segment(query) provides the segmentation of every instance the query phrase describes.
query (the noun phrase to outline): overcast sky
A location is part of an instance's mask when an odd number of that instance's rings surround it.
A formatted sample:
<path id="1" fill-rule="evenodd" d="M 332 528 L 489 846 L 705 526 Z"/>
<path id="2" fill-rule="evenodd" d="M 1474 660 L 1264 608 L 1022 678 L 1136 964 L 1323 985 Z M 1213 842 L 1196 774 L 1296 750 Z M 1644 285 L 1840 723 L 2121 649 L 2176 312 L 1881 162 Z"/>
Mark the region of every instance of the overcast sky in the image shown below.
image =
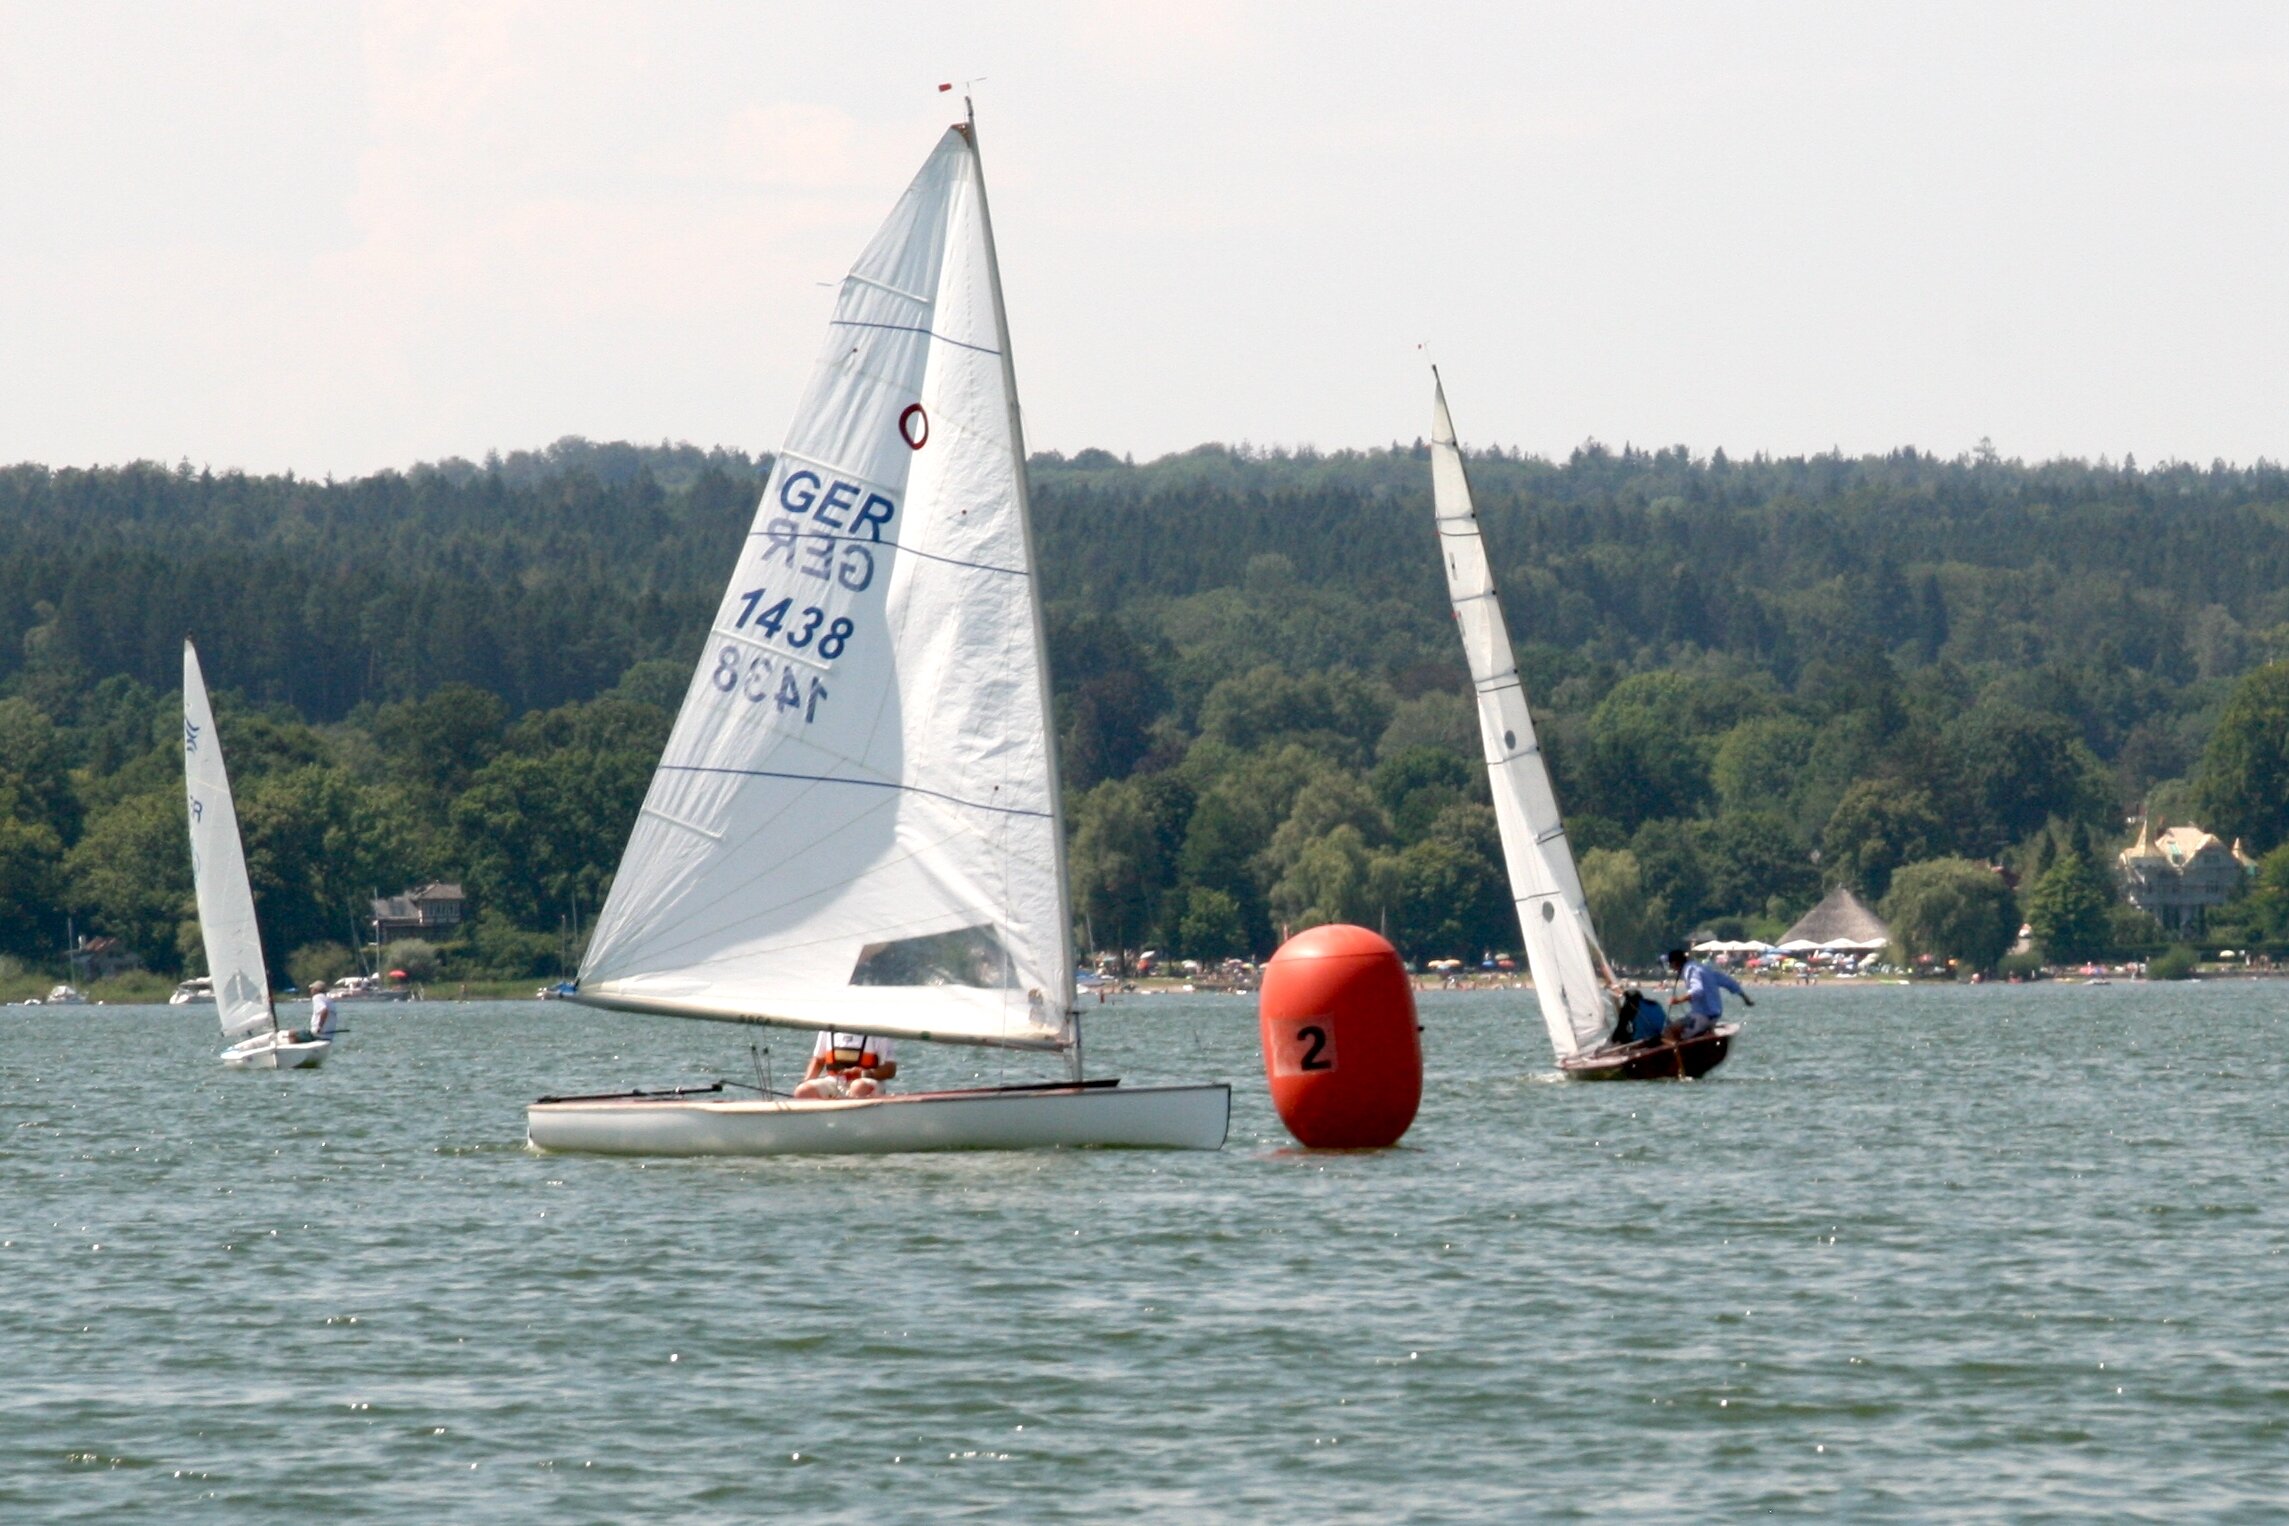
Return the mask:
<path id="1" fill-rule="evenodd" d="M 1784 453 L 1916 446 L 1953 455 L 1988 435 L 2006 455 L 2289 458 L 2289 6 L 2058 4 L 1068 4 L 53 3 L 0 0 L 0 460 L 82 465 L 140 458 L 339 475 L 580 435 L 771 448 L 809 372 L 836 282 L 959 106 L 935 85 L 981 77 L 975 92 L 1031 445 L 1155 455 L 1210 440 L 1333 448 L 1411 439 L 1427 430 L 1426 355 L 1442 365 L 1464 439 L 1560 454 L 1584 440 Z"/>

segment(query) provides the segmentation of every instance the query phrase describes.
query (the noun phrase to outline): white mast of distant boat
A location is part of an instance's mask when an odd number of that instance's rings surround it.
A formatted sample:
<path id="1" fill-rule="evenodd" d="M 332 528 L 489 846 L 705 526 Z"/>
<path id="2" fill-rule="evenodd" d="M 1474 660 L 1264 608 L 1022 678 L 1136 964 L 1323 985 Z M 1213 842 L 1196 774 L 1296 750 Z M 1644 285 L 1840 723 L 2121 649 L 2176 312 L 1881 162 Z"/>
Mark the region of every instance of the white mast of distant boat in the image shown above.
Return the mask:
<path id="1" fill-rule="evenodd" d="M 185 639 L 183 675 L 183 735 L 189 837 L 201 935 L 222 1035 L 229 1045 L 220 1058 L 234 1068 L 292 1069 L 316 1067 L 325 1059 L 332 1045 L 322 1038 L 298 1042 L 280 1028 L 274 1010 L 232 794 L 209 699 L 195 648 Z"/>
<path id="2" fill-rule="evenodd" d="M 1128 1088 L 1083 1080 L 1060 800 L 1015 375 L 973 116 L 949 129 L 841 286 L 824 353 L 780 453 L 580 969 L 574 1002 L 622 1011 L 1063 1053 L 1069 1082 L 846 1101 L 734 1100 L 640 1094 L 537 1102 L 527 1113 L 535 1146 L 647 1153 L 756 1153 L 1119 1144 L 1217 1148 L 1228 1124 L 1228 1087 Z"/>
<path id="3" fill-rule="evenodd" d="M 1443 390 L 1434 367 L 1434 413 L 1431 453 L 1436 521 L 1449 593 L 1475 692 L 1497 823 L 1536 996 L 1556 1055 L 1561 1061 L 1606 1042 L 1614 1016 L 1606 990 L 1612 979 L 1594 928 L 1539 744 L 1482 540 L 1464 465 Z"/>

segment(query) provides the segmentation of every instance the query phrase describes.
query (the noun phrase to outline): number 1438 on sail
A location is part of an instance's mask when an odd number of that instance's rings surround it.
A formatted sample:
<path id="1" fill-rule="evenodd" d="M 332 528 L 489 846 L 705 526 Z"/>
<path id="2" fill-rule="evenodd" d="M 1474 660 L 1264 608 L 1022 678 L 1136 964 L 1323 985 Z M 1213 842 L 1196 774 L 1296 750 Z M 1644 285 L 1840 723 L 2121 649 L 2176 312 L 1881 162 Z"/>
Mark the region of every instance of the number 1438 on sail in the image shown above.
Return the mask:
<path id="1" fill-rule="evenodd" d="M 792 662 L 782 664 L 766 653 L 750 653 L 743 666 L 740 647 L 724 646 L 710 675 L 714 687 L 728 695 L 737 693 L 753 704 L 769 704 L 777 711 L 799 711 L 805 724 L 815 721 L 819 705 L 830 693 L 817 676 L 799 677 Z"/>

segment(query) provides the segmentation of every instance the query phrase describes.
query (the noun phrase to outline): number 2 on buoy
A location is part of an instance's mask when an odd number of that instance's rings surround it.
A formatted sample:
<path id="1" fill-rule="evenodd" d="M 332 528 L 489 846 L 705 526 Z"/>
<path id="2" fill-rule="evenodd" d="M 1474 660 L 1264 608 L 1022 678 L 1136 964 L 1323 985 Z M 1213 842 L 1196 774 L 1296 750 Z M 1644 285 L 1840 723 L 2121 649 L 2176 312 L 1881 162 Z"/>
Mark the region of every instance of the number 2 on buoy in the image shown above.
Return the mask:
<path id="1" fill-rule="evenodd" d="M 1273 1067 L 1275 1075 L 1302 1075 L 1333 1071 L 1338 1067 L 1332 1017 L 1323 1016 L 1273 1017 L 1269 1022 L 1273 1030 Z"/>

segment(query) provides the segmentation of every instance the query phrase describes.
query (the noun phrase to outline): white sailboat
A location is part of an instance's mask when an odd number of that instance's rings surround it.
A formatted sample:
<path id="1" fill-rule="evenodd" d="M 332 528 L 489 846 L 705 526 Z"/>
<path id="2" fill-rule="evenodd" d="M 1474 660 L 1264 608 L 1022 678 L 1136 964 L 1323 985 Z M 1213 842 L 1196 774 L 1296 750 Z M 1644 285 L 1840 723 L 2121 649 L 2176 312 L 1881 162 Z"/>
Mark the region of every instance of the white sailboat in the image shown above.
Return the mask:
<path id="1" fill-rule="evenodd" d="M 217 1004 L 222 1036 L 228 1044 L 221 1057 L 226 1066 L 251 1069 L 299 1069 L 321 1065 L 332 1047 L 324 1038 L 298 1042 L 278 1024 L 273 1006 L 233 799 L 203 676 L 194 647 L 185 640 L 183 677 L 185 770 L 193 876 L 212 998 Z"/>
<path id="2" fill-rule="evenodd" d="M 1486 555 L 1463 460 L 1444 393 L 1434 369 L 1434 414 L 1431 450 L 1435 517 L 1449 593 L 1476 696 L 1492 797 L 1535 995 L 1562 1071 L 1587 1078 L 1638 1079 L 1704 1073 L 1722 1061 L 1738 1025 L 1722 1024 L 1710 1035 L 1683 1044 L 1611 1045 L 1616 1013 L 1609 988 L 1615 983 L 1595 930 L 1540 747 Z"/>
<path id="3" fill-rule="evenodd" d="M 1229 1122 L 1228 1086 L 1129 1087 L 1083 1079 L 1059 796 L 1016 388 L 974 122 L 950 128 L 842 285 L 824 352 L 786 440 L 568 999 L 620 1011 L 1064 1053 L 1069 1082 L 824 1101 L 687 1092 L 542 1099 L 527 1110 L 535 1148 L 655 1154 L 755 1154 L 1081 1146 L 1220 1148 Z"/>

